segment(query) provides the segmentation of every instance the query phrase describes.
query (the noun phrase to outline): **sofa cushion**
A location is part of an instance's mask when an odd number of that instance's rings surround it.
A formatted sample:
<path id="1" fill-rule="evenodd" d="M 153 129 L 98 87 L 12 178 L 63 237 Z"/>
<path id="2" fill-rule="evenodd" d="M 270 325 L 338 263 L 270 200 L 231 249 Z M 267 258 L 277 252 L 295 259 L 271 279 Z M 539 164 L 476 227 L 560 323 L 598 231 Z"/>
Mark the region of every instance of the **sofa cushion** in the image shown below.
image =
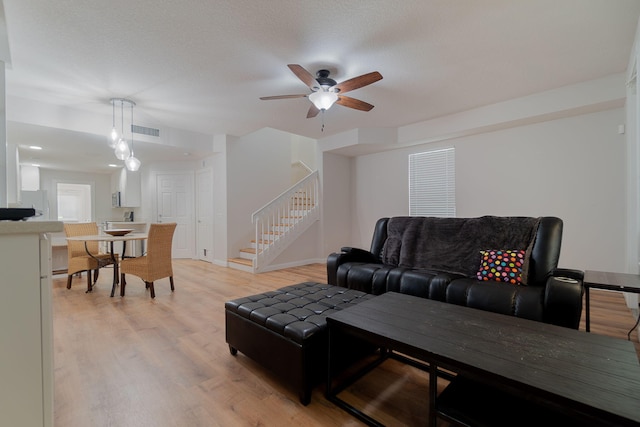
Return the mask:
<path id="1" fill-rule="evenodd" d="M 510 284 L 492 281 L 488 282 L 481 282 L 474 279 L 463 278 L 452 281 L 447 288 L 446 302 L 513 316 L 539 321 L 544 321 L 544 304 L 545 288 L 540 286 L 514 286 Z"/>
<path id="2" fill-rule="evenodd" d="M 481 252 L 481 259 L 480 266 L 476 275 L 478 280 L 485 281 L 495 281 L 508 283 L 516 285 L 526 284 L 523 274 L 526 252 L 525 250 L 487 250 Z"/>
<path id="3" fill-rule="evenodd" d="M 454 273 L 475 279 L 480 263 L 479 252 L 491 248 L 523 249 L 527 251 L 527 262 L 533 245 L 540 218 L 483 216 L 478 218 L 395 217 L 390 218 L 387 224 L 387 238 L 383 247 L 382 260 L 383 264 L 410 268 Z"/>

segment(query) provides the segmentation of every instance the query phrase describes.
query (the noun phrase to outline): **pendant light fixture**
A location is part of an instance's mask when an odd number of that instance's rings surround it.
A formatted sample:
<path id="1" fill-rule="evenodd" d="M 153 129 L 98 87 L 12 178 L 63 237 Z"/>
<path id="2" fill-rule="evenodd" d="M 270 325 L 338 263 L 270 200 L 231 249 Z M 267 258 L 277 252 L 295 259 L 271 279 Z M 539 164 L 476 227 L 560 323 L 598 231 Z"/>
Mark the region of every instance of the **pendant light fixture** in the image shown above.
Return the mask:
<path id="1" fill-rule="evenodd" d="M 117 140 L 114 147 L 115 156 L 120 160 L 124 160 L 128 170 L 134 171 L 138 170 L 140 166 L 140 162 L 133 154 L 133 109 L 136 104 L 134 101 L 123 98 L 112 98 L 111 101 L 113 108 L 113 127 L 110 136 L 114 142 Z M 124 107 L 127 103 L 131 109 L 131 149 L 125 138 L 124 125 Z M 116 103 L 120 102 L 121 118 L 121 130 L 119 136 L 116 127 Z"/>
<path id="2" fill-rule="evenodd" d="M 131 131 L 131 151 L 129 157 L 125 161 L 125 165 L 129 171 L 136 171 L 140 168 L 141 161 L 134 156 L 133 146 L 134 142 L 133 133 L 133 108 L 135 104 L 131 103 L 131 126 L 132 124 Z"/>
<path id="3" fill-rule="evenodd" d="M 118 140 L 118 134 L 115 123 L 115 101 L 113 98 L 111 101 L 112 105 L 113 113 L 112 111 L 113 125 L 112 130 L 110 135 L 111 137 L 111 142 L 112 140 L 111 146 L 115 148 L 116 141 Z"/>

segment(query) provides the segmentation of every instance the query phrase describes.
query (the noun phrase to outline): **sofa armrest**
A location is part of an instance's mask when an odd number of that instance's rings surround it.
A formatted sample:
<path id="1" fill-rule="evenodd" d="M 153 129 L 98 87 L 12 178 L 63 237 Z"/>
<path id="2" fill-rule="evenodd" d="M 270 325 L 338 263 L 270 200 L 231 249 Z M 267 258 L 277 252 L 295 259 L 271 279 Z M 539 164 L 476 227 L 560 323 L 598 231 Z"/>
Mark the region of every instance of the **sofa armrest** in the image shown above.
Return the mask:
<path id="1" fill-rule="evenodd" d="M 578 270 L 564 269 L 556 269 L 552 272 L 552 276 L 547 279 L 545 293 L 545 322 L 578 330 L 582 311 L 582 305 L 584 290 L 583 281 L 584 273 Z"/>
<path id="2" fill-rule="evenodd" d="M 584 280 L 584 272 L 581 270 L 561 268 L 557 268 L 552 271 L 551 276 L 556 277 L 564 277 L 573 279 L 577 280 L 581 282 Z"/>
<path id="3" fill-rule="evenodd" d="M 378 263 L 381 261 L 375 257 L 372 253 L 366 250 L 357 248 L 347 247 L 343 247 L 339 253 L 331 253 L 327 259 L 327 278 L 328 284 L 337 286 L 337 271 L 339 266 L 347 262 Z"/>
<path id="4" fill-rule="evenodd" d="M 369 251 L 363 249 L 350 247 L 341 247 L 341 253 L 348 254 L 350 263 L 351 262 L 381 263 L 380 261 L 374 254 Z"/>

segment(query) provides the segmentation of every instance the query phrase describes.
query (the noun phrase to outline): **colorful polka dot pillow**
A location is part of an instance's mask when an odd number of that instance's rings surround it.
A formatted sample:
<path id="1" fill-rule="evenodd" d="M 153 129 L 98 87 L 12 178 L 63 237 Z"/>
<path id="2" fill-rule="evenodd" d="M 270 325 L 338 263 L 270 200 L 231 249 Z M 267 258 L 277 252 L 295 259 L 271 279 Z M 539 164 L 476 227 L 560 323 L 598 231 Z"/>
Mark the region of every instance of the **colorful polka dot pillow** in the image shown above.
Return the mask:
<path id="1" fill-rule="evenodd" d="M 524 284 L 523 275 L 523 268 L 525 260 L 525 250 L 487 250 L 481 252 L 481 260 L 480 267 L 477 273 L 477 279 L 484 281 L 495 281 L 508 283 L 516 285 L 520 285 Z"/>

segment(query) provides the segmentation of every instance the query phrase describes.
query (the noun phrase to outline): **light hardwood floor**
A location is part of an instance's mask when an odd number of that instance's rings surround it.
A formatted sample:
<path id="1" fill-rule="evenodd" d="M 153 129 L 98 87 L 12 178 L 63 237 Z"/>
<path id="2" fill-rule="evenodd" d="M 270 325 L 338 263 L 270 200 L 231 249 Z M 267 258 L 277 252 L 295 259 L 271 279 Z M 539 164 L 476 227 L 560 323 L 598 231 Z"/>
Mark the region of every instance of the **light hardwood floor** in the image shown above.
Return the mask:
<path id="1" fill-rule="evenodd" d="M 127 296 L 110 298 L 111 270 L 104 269 L 93 292 L 85 295 L 85 278 L 75 278 L 72 290 L 66 290 L 66 276 L 55 276 L 53 283 L 55 381 L 54 417 L 56 427 L 112 426 L 116 427 L 213 426 L 359 426 L 359 422 L 324 399 L 322 386 L 315 389 L 309 406 L 301 406 L 295 393 L 241 353 L 232 357 L 225 342 L 224 301 L 304 281 L 326 282 L 325 264 L 319 264 L 254 275 L 193 260 L 174 260 L 175 293 L 171 293 L 167 278 L 156 282 L 156 298 L 152 301 L 141 280 L 128 276 Z M 346 397 L 388 425 L 424 425 L 428 382 L 424 373 L 394 361 L 388 361 L 351 388 Z M 633 321 L 620 294 L 594 290 L 592 294 L 592 331 L 625 339 Z M 639 352 L 638 334 L 631 335 Z"/>

